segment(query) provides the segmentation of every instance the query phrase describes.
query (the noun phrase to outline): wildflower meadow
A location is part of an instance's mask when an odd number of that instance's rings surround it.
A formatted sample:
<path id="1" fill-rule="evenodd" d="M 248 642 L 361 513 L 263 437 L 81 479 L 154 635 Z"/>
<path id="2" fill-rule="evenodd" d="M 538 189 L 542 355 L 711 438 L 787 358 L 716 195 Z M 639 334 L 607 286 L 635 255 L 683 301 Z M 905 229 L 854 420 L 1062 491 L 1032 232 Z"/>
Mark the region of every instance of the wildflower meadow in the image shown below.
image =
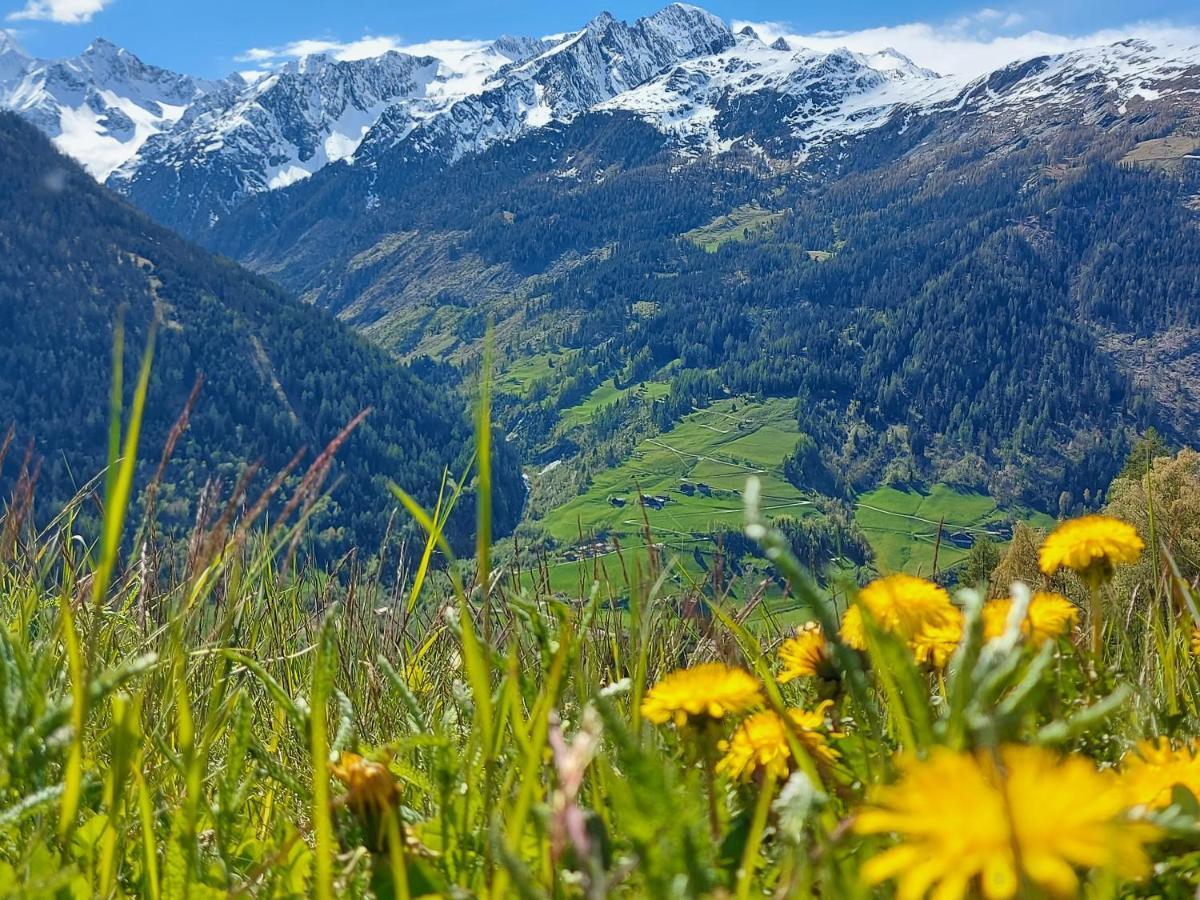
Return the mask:
<path id="1" fill-rule="evenodd" d="M 5 509 L 0 561 L 0 888 L 22 897 L 794 897 L 1193 897 L 1200 878 L 1200 667 L 1195 658 L 1196 596 L 1160 533 L 1102 513 L 1069 520 L 1038 540 L 1036 564 L 1008 582 L 952 586 L 904 573 L 820 587 L 761 512 L 754 479 L 745 488 L 745 529 L 808 618 L 798 626 L 751 618 L 729 594 L 713 589 L 700 610 L 683 611 L 665 576 L 670 560 L 630 558 L 617 593 L 596 581 L 582 598 L 549 593 L 492 545 L 488 502 L 479 502 L 475 559 L 457 560 L 441 532 L 449 510 L 466 489 L 487 497 L 490 432 L 485 391 L 474 471 L 429 511 L 395 485 L 390 499 L 423 528 L 424 541 L 399 585 L 383 578 L 384 567 L 351 557 L 328 572 L 297 561 L 308 502 L 290 502 L 268 527 L 231 513 L 212 517 L 177 547 L 154 556 L 153 521 L 129 500 L 144 383 L 113 442 L 99 538 L 90 543 L 75 534 L 84 494 L 50 522 L 35 524 L 20 496 Z M 1131 583 L 1120 576 L 1151 559 L 1148 576 Z M 1153 497 L 1151 469 L 1137 477 Z M 227 508 L 257 508 L 235 496 Z"/>

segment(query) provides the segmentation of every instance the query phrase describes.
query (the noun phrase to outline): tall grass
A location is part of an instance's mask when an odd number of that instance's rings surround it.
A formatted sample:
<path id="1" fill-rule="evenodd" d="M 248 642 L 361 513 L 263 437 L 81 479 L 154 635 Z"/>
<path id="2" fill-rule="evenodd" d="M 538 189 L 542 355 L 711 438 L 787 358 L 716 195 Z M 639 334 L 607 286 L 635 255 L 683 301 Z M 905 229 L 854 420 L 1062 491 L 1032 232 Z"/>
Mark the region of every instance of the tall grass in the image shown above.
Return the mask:
<path id="1" fill-rule="evenodd" d="M 510 897 L 866 896 L 861 866 L 891 839 L 856 833 L 853 818 L 876 786 L 897 779 L 897 760 L 933 751 L 982 752 L 1015 743 L 1045 746 L 1114 768 L 1136 740 L 1159 735 L 1186 741 L 1200 734 L 1200 673 L 1187 645 L 1196 604 L 1190 588 L 1165 578 L 1107 602 L 1121 610 L 1097 658 L 1078 637 L 1037 647 L 1020 639 L 1018 615 L 1001 638 L 984 641 L 979 595 L 964 592 L 964 639 L 944 670 L 917 666 L 903 643 L 869 623 L 865 654 L 837 639 L 840 613 L 757 511 L 754 485 L 747 490 L 747 531 L 824 629 L 836 677 L 779 684 L 775 649 L 785 636 L 766 623 L 752 629 L 720 592 L 685 616 L 657 558 L 625 560 L 622 608 L 594 583 L 579 597 L 553 596 L 493 561 L 488 497 L 490 416 L 486 385 L 479 406 L 475 471 L 446 479 L 434 510 L 424 510 L 398 485 L 392 495 L 426 532 L 422 551 L 404 578 L 392 583 L 356 561 L 334 575 L 302 565 L 296 552 L 334 452 L 350 431 L 338 436 L 284 499 L 282 476 L 259 498 L 248 498 L 245 480 L 198 522 L 181 562 L 169 564 L 153 522 L 153 488 L 136 530 L 126 523 L 150 353 L 123 421 L 118 369 L 102 531 L 86 546 L 73 530 L 82 495 L 44 528 L 34 524 L 29 498 L 14 497 L 0 533 L 0 887 L 20 896 L 455 896 Z M 736 781 L 711 771 L 734 723 L 656 728 L 640 712 L 646 693 L 669 672 L 711 659 L 744 668 L 761 680 L 765 709 L 813 708 L 827 696 L 837 763 L 821 762 L 797 730 L 785 734 L 792 761 L 785 772 Z M 1122 884 L 1125 894 L 1185 896 L 1200 874 L 1196 843 L 1200 803 L 1181 785 L 1168 808 L 1138 813 L 1160 829 L 1154 873 Z M 441 532 L 455 504 L 471 488 L 480 496 L 477 556 L 472 564 L 455 560 Z M 1116 890 L 1113 871 L 1080 872 L 1096 894 Z M 283 511 L 268 528 L 260 521 L 272 503 Z M 1018 611 L 1029 597 L 1015 588 Z"/>

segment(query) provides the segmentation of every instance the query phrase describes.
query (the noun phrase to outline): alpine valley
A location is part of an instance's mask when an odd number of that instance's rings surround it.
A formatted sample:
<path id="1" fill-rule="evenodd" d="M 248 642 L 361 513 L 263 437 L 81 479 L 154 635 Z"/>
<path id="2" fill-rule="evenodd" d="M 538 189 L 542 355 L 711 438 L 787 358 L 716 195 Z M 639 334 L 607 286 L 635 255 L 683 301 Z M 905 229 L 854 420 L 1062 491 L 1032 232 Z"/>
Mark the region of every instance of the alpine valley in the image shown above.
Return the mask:
<path id="1" fill-rule="evenodd" d="M 745 475 L 758 473 L 767 499 L 808 561 L 922 570 L 956 563 L 976 536 L 1004 537 L 1014 523 L 1093 507 L 1138 434 L 1152 425 L 1173 444 L 1193 441 L 1200 416 L 1200 48 L 1132 40 L 1015 62 L 980 78 L 945 76 L 899 53 L 820 52 L 733 28 L 700 8 L 676 4 L 631 23 L 602 13 L 571 34 L 429 44 L 360 59 L 311 55 L 259 73 L 208 81 L 159 69 L 100 39 L 76 59 L 35 60 L 0 36 L 0 104 L 26 119 L 106 186 L 159 223 L 152 226 L 110 194 L 90 188 L 91 203 L 128 224 L 117 249 L 179 272 L 175 259 L 221 272 L 233 291 L 294 320 L 311 315 L 268 282 L 341 321 L 268 346 L 284 386 L 264 374 L 263 396 L 304 394 L 304 365 L 326 365 L 360 381 L 390 366 L 460 410 L 476 384 L 491 323 L 496 375 L 495 413 L 525 471 L 526 497 L 510 469 L 506 501 L 522 542 L 552 548 L 568 584 L 581 558 L 607 554 L 610 537 L 637 544 L 648 530 L 688 559 L 685 573 L 712 566 L 711 534 L 735 548 Z M 179 242 L 159 225 L 256 272 L 254 277 Z M 31 134 L 7 124 L 8 144 L 34 144 Z M 455 424 L 452 460 L 466 445 Z M 146 280 L 133 263 L 119 277 Z"/>

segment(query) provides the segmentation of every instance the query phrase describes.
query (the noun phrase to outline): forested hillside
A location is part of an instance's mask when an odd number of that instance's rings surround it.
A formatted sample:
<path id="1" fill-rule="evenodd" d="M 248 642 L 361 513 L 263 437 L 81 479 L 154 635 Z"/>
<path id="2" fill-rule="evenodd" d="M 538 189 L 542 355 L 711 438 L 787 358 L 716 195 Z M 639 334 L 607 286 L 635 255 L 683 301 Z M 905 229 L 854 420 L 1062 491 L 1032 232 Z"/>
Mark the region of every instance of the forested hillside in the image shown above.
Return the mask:
<path id="1" fill-rule="evenodd" d="M 168 434 L 199 377 L 203 379 L 199 397 L 167 473 L 160 508 L 167 523 L 188 524 L 208 478 L 223 479 L 227 490 L 249 462 L 263 463 L 262 484 L 306 446 L 306 466 L 360 410 L 372 412 L 336 455 L 332 503 L 311 529 L 322 552 L 379 546 L 393 506 L 385 486 L 390 479 L 432 504 L 447 466 L 457 478 L 470 460 L 472 442 L 464 398 L 427 382 L 322 312 L 293 300 L 271 283 L 185 243 L 97 185 L 81 169 L 55 152 L 38 131 L 9 114 L 0 117 L 0 326 L 5 348 L 0 360 L 0 431 L 15 425 L 15 443 L 2 474 L 9 485 L 16 476 L 25 443 L 30 441 L 40 472 L 38 493 L 46 510 L 53 510 L 103 468 L 107 443 L 109 386 L 115 323 L 124 318 L 128 385 L 154 322 L 157 342 L 143 441 L 142 483 L 152 473 Z M 496 524 L 509 529 L 519 514 L 523 488 L 513 454 L 500 441 L 495 492 Z M 454 528 L 460 538 L 470 520 L 471 500 L 466 500 Z"/>
<path id="2" fill-rule="evenodd" d="M 748 153 L 682 162 L 652 129 L 620 113 L 589 115 L 445 168 L 403 165 L 371 175 L 372 210 L 362 210 L 366 174 L 331 170 L 296 188 L 247 205 L 209 238 L 401 352 L 473 360 L 489 316 L 513 365 L 549 350 L 571 365 L 510 408 L 508 424 L 530 452 L 561 456 L 561 415 L 604 382 L 656 379 L 671 386 L 652 411 L 660 428 L 718 397 L 744 393 L 798 399 L 798 425 L 820 450 L 806 487 L 837 491 L 867 489 L 880 481 L 945 480 L 1054 512 L 1076 508 L 1103 491 L 1134 432 L 1152 424 L 1180 440 L 1200 421 L 1195 386 L 1200 250 L 1195 242 L 1200 166 L 1183 158 L 1166 165 L 1130 164 L 1125 157 L 1180 127 L 1172 111 L 1081 125 L 1031 116 L 1023 128 L 1054 135 L 1038 142 L 963 116 L 902 120 L 809 159 L 803 169 L 780 166 Z M 638 405 L 631 398 L 596 421 L 610 432 Z"/>

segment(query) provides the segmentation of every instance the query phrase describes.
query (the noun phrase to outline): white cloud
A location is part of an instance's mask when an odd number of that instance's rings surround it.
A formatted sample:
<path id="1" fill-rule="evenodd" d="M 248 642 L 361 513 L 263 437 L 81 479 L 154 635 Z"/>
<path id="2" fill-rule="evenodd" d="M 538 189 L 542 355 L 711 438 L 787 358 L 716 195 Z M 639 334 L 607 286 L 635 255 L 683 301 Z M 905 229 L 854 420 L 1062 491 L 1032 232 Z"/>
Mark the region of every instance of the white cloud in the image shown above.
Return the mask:
<path id="1" fill-rule="evenodd" d="M 492 42 L 476 40 L 440 39 L 396 47 L 403 52 L 417 56 L 431 56 L 443 59 L 455 59 L 471 53 L 486 49 Z"/>
<path id="2" fill-rule="evenodd" d="M 238 61 L 269 64 L 316 54 L 326 54 L 337 60 L 355 60 L 379 56 L 389 51 L 406 49 L 398 37 L 382 35 L 364 37 L 354 41 L 346 42 L 324 39 L 313 39 L 299 40 L 275 48 L 251 48 L 237 57 Z"/>
<path id="3" fill-rule="evenodd" d="M 8 20 L 40 20 L 66 24 L 80 24 L 88 22 L 113 1 L 111 0 L 27 0 L 25 7 L 8 15 Z"/>
<path id="4" fill-rule="evenodd" d="M 1129 38 L 1142 38 L 1159 45 L 1200 46 L 1200 28 L 1174 26 L 1169 23 L 1142 22 L 1082 35 L 1067 35 L 1038 30 L 1020 30 L 1026 21 L 1021 15 L 992 8 L 986 8 L 941 25 L 921 22 L 851 31 L 825 31 L 806 34 L 798 33 L 786 23 L 734 21 L 735 31 L 749 24 L 768 43 L 782 36 L 793 46 L 828 52 L 843 47 L 859 52 L 871 53 L 894 47 L 918 64 L 944 74 L 971 77 L 979 76 L 1018 60 L 1112 43 Z"/>

